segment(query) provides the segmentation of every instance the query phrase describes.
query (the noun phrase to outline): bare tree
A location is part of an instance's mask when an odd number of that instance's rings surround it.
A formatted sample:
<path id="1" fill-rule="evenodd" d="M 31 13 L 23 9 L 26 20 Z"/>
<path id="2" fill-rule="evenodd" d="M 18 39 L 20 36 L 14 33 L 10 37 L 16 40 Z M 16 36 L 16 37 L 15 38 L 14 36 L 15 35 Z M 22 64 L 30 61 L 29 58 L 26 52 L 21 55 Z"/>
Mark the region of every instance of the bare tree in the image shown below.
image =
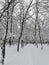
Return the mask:
<path id="1" fill-rule="evenodd" d="M 21 28 L 20 36 L 18 40 L 17 52 L 18 50 L 19 52 L 19 46 L 22 35 L 23 31 L 23 28 L 26 16 L 27 16 L 27 13 L 33 1 L 34 0 L 31 0 L 29 5 L 28 6 L 27 11 L 26 9 L 25 15 L 23 12 L 23 20 Z"/>
<path id="2" fill-rule="evenodd" d="M 6 14 L 6 30 L 4 39 L 3 44 L 2 53 L 3 59 L 2 60 L 2 64 L 4 65 L 4 61 L 5 55 L 5 46 L 7 37 L 8 31 L 8 25 L 9 15 L 9 11 L 7 10 L 5 14 Z M 8 2 L 9 1 L 5 0 L 5 4 L 9 5 L 8 4 Z"/>

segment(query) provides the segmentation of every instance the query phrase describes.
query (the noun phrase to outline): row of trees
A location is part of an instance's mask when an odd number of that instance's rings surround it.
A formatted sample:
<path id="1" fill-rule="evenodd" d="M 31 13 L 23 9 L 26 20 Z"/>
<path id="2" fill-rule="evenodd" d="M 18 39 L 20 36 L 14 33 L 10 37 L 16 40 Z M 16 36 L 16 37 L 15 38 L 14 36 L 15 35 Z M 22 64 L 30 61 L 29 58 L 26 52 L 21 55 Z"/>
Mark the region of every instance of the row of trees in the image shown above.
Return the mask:
<path id="1" fill-rule="evenodd" d="M 3 31 L 1 32 L 3 33 L 2 40 L 2 55 L 3 59 L 2 60 L 2 64 L 4 64 L 5 52 L 5 47 L 6 43 L 8 43 L 11 45 L 13 42 L 17 44 L 17 51 L 19 51 L 19 46 L 21 42 L 21 45 L 23 48 L 24 44 L 29 44 L 27 43 L 32 44 L 36 44 L 38 48 L 38 43 L 42 45 L 42 44 L 46 43 L 45 39 L 48 38 L 46 36 L 47 30 L 49 33 L 48 29 L 49 25 L 48 27 L 49 16 L 48 18 L 49 14 L 49 1 L 47 0 L 29 0 L 28 5 L 27 2 L 24 0 L 5 0 L 4 6 L 3 6 L 1 10 L 0 8 L 0 22 L 1 26 L 0 27 L 1 27 Z M 8 42 L 7 41 L 8 39 Z"/>

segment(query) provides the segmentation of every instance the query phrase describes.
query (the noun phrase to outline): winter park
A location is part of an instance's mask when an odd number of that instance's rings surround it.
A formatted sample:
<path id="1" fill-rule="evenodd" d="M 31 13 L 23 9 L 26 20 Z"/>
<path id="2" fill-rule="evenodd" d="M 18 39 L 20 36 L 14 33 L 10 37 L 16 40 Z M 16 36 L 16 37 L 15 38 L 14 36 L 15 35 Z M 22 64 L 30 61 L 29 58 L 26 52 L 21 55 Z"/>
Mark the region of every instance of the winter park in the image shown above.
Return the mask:
<path id="1" fill-rule="evenodd" d="M 0 65 L 49 65 L 49 0 L 0 0 Z"/>

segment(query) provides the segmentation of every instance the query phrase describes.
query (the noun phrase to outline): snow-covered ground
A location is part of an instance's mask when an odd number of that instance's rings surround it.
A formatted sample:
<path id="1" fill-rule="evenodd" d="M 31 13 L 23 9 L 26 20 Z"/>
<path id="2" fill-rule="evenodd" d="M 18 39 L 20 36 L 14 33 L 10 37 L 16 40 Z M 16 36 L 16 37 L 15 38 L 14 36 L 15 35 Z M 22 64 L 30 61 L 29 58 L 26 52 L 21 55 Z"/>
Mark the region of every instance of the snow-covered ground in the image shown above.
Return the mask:
<path id="1" fill-rule="evenodd" d="M 22 50 L 21 47 L 19 52 L 17 52 L 17 48 L 16 45 L 14 46 L 9 47 L 7 44 L 6 49 L 6 53 L 5 60 L 5 64 L 3 65 L 49 65 L 49 46 L 48 45 L 44 45 L 44 49 L 42 51 L 39 44 L 39 48 L 35 47 L 37 46 L 31 45 L 29 45 L 25 46 Z M 1 48 L 0 50 L 0 60 L 1 58 Z M 1 62 L 0 64 L 1 65 Z"/>

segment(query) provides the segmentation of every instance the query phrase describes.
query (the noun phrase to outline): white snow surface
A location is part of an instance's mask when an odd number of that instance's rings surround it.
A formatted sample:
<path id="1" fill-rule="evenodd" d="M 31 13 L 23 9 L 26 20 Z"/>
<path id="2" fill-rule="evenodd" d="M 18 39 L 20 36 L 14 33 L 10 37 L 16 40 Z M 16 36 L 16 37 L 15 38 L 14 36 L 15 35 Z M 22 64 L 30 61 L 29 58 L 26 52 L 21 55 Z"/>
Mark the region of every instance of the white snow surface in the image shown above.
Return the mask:
<path id="1" fill-rule="evenodd" d="M 20 48 L 19 52 L 17 52 L 17 46 L 15 44 L 13 47 L 13 44 L 10 48 L 7 44 L 6 46 L 6 50 L 5 61 L 4 65 L 49 65 L 49 46 L 48 45 L 44 45 L 44 49 L 42 51 L 39 44 L 39 48 L 35 47 L 37 46 L 31 45 L 30 44 L 26 46 L 22 49 Z M 1 48 L 0 50 L 0 60 L 1 58 Z M 1 65 L 1 62 L 0 64 Z"/>

